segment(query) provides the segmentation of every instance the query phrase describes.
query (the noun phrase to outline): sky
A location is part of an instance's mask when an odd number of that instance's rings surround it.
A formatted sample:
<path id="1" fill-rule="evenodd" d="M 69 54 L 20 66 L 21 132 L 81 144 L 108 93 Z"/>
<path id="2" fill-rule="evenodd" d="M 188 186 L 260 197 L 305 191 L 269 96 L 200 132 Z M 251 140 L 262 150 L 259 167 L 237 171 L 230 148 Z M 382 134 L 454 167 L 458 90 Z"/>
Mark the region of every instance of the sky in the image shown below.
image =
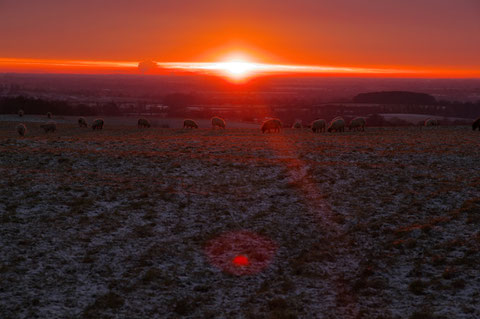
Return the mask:
<path id="1" fill-rule="evenodd" d="M 30 59 L 41 61 L 106 61 L 213 62 L 238 52 L 257 62 L 287 65 L 300 65 L 417 70 L 428 70 L 447 75 L 480 76 L 480 0 L 360 0 L 244 0 L 240 1 L 218 0 L 135 1 L 117 0 L 0 0 L 0 61 L 0 70 L 16 71 L 13 60 Z"/>

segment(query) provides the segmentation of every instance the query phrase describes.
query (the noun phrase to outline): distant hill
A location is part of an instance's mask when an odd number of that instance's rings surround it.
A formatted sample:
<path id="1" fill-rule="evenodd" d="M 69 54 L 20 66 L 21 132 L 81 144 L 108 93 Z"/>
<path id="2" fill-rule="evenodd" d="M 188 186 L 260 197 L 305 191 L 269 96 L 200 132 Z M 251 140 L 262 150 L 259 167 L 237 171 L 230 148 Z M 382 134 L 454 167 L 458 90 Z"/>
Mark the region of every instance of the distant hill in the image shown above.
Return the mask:
<path id="1" fill-rule="evenodd" d="M 353 100 L 356 103 L 364 103 L 387 104 L 414 104 L 429 105 L 436 104 L 436 99 L 432 96 L 428 94 L 422 93 L 411 92 L 403 91 L 384 91 L 382 92 L 378 92 L 362 93 L 355 96 Z"/>

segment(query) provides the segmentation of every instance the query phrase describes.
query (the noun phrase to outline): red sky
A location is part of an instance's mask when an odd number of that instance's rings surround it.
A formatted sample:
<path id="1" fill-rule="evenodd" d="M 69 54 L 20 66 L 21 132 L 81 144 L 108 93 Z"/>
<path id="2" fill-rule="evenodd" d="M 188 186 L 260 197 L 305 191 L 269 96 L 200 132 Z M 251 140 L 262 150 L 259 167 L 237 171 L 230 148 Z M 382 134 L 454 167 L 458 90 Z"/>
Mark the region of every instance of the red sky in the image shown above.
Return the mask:
<path id="1" fill-rule="evenodd" d="M 238 1 L 218 0 L 138 1 L 116 0 L 92 1 L 38 0 L 0 0 L 0 59 L 16 59 L 102 61 L 133 61 L 152 60 L 162 62 L 192 62 L 215 61 L 232 52 L 243 52 L 259 62 L 287 64 L 425 70 L 449 76 L 480 76 L 480 0 L 336 0 L 326 1 L 316 0 L 276 1 L 270 0 L 246 0 Z M 4 62 L 0 67 L 0 71 L 23 71 L 22 67 Z M 43 67 L 45 71 L 59 71 L 61 66 L 53 68 Z"/>

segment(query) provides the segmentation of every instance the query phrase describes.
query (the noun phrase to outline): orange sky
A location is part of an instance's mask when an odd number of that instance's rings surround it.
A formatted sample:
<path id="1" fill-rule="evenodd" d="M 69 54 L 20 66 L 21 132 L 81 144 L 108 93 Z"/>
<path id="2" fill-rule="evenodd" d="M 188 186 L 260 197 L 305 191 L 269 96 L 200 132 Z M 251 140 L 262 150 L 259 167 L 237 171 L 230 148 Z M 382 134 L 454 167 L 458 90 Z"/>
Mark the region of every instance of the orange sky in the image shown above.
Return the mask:
<path id="1" fill-rule="evenodd" d="M 329 1 L 311 0 L 282 1 L 258 0 L 229 1 L 225 0 L 140 1 L 114 0 L 95 1 L 91 0 L 75 1 L 54 0 L 32 1 L 1 0 L 0 8 L 0 72 L 24 72 L 33 70 L 39 72 L 83 71 L 109 73 L 124 72 L 116 67 L 93 65 L 71 68 L 66 66 L 34 63 L 28 67 L 21 63 L 7 63 L 15 60 L 32 59 L 39 61 L 124 61 L 128 63 L 149 60 L 161 62 L 206 62 L 217 61 L 232 52 L 243 52 L 257 62 L 283 64 L 381 69 L 420 70 L 421 72 L 405 72 L 412 76 L 480 77 L 480 40 L 480 0 L 418 0 L 414 1 L 376 0 L 333 0 Z"/>

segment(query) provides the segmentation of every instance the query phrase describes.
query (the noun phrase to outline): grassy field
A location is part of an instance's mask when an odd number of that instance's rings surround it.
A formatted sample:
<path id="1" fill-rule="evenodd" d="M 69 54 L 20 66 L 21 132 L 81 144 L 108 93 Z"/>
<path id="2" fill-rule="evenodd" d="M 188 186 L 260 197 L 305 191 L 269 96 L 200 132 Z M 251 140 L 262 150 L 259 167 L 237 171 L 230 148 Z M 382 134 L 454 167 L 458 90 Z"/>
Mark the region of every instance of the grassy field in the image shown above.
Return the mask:
<path id="1" fill-rule="evenodd" d="M 278 134 L 262 134 L 259 129 L 193 130 L 155 128 L 140 130 L 133 126 L 109 125 L 108 118 L 104 130 L 96 132 L 61 122 L 56 133 L 47 135 L 40 130 L 39 123 L 27 123 L 29 131 L 24 139 L 17 135 L 14 122 L 0 122 L 0 318 L 6 318 L 428 318 L 479 318 L 480 313 L 480 134 L 468 127 L 402 128 L 367 128 L 367 132 L 351 132 L 313 135 L 312 131 L 287 129 Z M 248 264 L 236 264 L 231 261 L 238 255 L 248 257 Z"/>

